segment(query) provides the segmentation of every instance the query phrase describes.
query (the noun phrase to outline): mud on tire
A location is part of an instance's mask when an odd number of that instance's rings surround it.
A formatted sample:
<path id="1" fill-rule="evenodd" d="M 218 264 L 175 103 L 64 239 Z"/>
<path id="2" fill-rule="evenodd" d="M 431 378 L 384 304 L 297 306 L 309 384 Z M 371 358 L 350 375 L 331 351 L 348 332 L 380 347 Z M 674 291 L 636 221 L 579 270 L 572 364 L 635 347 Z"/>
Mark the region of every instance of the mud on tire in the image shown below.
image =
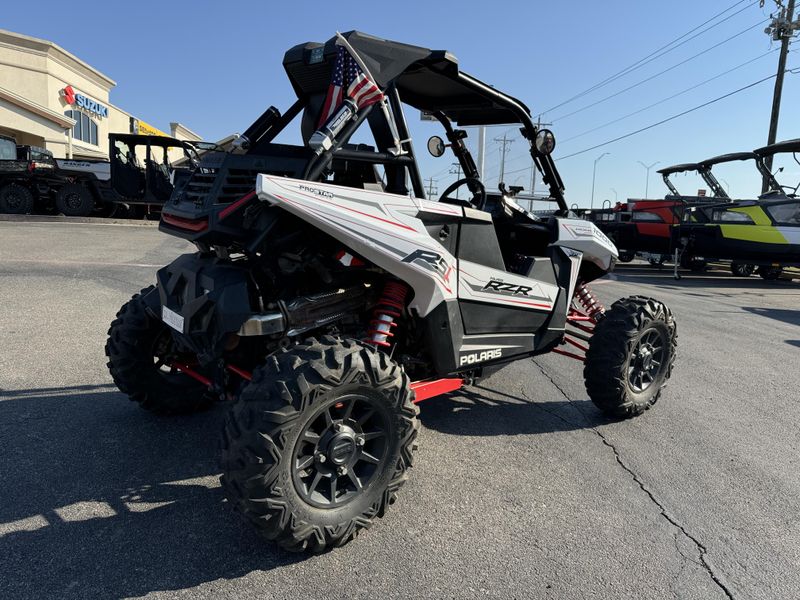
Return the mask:
<path id="1" fill-rule="evenodd" d="M 266 538 L 291 551 L 319 551 L 347 543 L 386 511 L 407 478 L 419 425 L 409 380 L 403 369 L 382 352 L 353 341 L 326 336 L 308 341 L 270 357 L 265 365 L 255 371 L 252 382 L 244 388 L 227 416 L 222 443 L 222 483 L 230 503 Z M 371 459 L 345 454 L 350 451 L 367 453 Z M 351 444 L 349 437 L 360 440 L 361 450 Z M 379 458 L 371 472 L 363 470 Z"/>
<path id="2" fill-rule="evenodd" d="M 677 339 L 676 323 L 670 310 L 666 305 L 652 298 L 634 296 L 616 301 L 597 324 L 591 337 L 584 367 L 584 377 L 588 394 L 596 406 L 610 417 L 625 418 L 641 414 L 656 402 L 670 377 L 676 355 Z"/>
<path id="3" fill-rule="evenodd" d="M 145 298 L 156 286 L 148 286 L 121 307 L 109 329 L 105 352 L 109 360 L 107 365 L 114 381 L 121 391 L 146 410 L 163 415 L 190 413 L 206 409 L 214 400 L 203 384 L 177 371 L 169 370 L 158 364 L 157 350 L 171 340 L 170 330 L 164 323 L 147 312 Z"/>

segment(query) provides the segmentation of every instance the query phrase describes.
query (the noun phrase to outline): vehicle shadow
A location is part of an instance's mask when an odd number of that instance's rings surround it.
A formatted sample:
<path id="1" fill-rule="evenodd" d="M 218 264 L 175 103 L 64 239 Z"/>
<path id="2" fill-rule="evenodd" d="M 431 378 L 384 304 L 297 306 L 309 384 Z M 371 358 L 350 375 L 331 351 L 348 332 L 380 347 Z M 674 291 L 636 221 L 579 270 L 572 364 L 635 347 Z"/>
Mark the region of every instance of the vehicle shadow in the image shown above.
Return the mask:
<path id="1" fill-rule="evenodd" d="M 198 415 L 176 418 L 157 418 L 133 406 L 120 393 L 108 391 L 106 386 L 0 392 L 0 437 L 4 449 L 0 455 L 0 557 L 0 598 L 118 598 L 144 595 L 151 591 L 178 590 L 215 580 L 237 578 L 256 570 L 267 570 L 304 559 L 261 540 L 227 507 L 217 480 L 217 440 L 222 417 L 221 407 Z"/>
<path id="2" fill-rule="evenodd" d="M 571 400 L 533 401 L 481 385 L 467 388 L 440 398 L 430 399 L 423 404 L 420 415 L 421 422 L 428 428 L 444 433 L 463 436 L 526 435 L 588 429 L 611 422 L 588 400 Z"/>
<path id="3" fill-rule="evenodd" d="M 776 320 L 793 325 L 797 325 L 800 326 L 800 310 L 788 309 L 781 309 L 758 307 L 743 307 L 743 310 L 761 316 Z"/>

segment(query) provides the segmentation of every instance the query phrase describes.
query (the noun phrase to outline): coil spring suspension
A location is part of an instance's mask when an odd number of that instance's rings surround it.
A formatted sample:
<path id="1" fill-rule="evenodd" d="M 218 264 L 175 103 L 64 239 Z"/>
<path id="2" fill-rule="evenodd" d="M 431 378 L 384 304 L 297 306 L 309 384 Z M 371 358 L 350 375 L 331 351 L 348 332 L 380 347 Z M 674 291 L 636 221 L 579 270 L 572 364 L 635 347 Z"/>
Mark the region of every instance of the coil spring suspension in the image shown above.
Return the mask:
<path id="1" fill-rule="evenodd" d="M 590 289 L 586 283 L 579 282 L 576 287 L 574 297 L 577 301 L 584 309 L 586 313 L 592 320 L 596 320 L 605 313 L 605 308 Z"/>
<path id="2" fill-rule="evenodd" d="M 377 346 L 386 347 L 392 346 L 389 340 L 394 335 L 390 330 L 398 324 L 393 320 L 400 316 L 405 306 L 405 300 L 408 293 L 408 286 L 402 282 L 394 281 L 388 281 L 385 285 L 380 299 L 373 311 L 373 318 L 370 322 L 366 341 Z"/>

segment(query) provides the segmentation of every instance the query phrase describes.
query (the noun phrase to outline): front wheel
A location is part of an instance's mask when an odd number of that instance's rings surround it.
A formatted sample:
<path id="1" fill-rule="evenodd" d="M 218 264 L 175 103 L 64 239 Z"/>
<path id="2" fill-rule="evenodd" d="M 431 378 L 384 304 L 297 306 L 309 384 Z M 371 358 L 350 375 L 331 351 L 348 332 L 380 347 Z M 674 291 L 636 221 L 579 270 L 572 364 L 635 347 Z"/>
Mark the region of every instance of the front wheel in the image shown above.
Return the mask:
<path id="1" fill-rule="evenodd" d="M 647 297 L 634 296 L 616 301 L 596 325 L 590 340 L 584 368 L 584 375 L 587 392 L 596 406 L 609 416 L 624 418 L 639 415 L 655 403 L 670 376 L 676 355 L 676 324 L 670 309 L 661 302 Z"/>
<path id="2" fill-rule="evenodd" d="M 27 214 L 33 211 L 34 205 L 34 196 L 28 188 L 16 183 L 9 183 L 0 189 L 0 213 L 11 214 Z"/>
<path id="3" fill-rule="evenodd" d="M 382 352 L 353 341 L 324 337 L 310 340 L 272 356 L 255 374 L 227 415 L 222 444 L 222 482 L 230 503 L 265 537 L 292 551 L 318 551 L 347 543 L 386 511 L 406 479 L 419 426 L 408 377 L 403 369 Z"/>
<path id="4" fill-rule="evenodd" d="M 747 264 L 743 263 L 733 262 L 731 265 L 731 271 L 733 275 L 740 277 L 750 277 L 753 273 L 755 269 L 755 266 L 751 264 Z"/>
<path id="5" fill-rule="evenodd" d="M 626 250 L 620 250 L 618 255 L 619 261 L 623 263 L 627 263 L 632 262 L 635 257 L 635 252 Z"/>

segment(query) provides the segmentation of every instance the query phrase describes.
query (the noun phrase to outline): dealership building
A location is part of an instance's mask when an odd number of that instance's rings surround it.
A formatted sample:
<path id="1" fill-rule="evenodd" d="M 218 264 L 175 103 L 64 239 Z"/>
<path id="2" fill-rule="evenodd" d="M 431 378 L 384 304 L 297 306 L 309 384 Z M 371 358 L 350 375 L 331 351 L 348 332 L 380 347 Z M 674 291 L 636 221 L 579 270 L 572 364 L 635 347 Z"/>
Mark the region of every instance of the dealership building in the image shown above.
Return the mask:
<path id="1" fill-rule="evenodd" d="M 0 134 L 15 139 L 17 144 L 39 146 L 50 150 L 56 158 L 97 159 L 108 159 L 108 133 L 134 133 L 171 136 L 183 140 L 200 140 L 198 136 L 182 124 L 175 122 L 170 124 L 170 133 L 166 133 L 148 124 L 110 102 L 110 93 L 116 82 L 84 61 L 52 42 L 0 29 Z"/>

